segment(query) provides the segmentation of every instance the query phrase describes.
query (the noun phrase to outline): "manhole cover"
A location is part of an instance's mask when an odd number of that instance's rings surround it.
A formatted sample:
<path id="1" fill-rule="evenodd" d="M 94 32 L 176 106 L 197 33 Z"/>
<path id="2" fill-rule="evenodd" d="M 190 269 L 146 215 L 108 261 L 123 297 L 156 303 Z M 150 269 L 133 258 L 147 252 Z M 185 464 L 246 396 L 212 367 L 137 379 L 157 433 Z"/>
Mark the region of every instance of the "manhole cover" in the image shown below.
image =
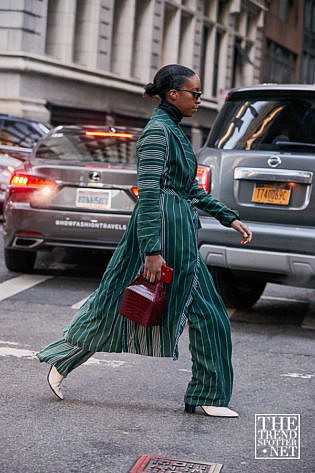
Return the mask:
<path id="1" fill-rule="evenodd" d="M 132 468 L 130 469 L 128 473 L 219 473 L 224 465 L 220 464 L 181 460 L 160 456 L 142 455 L 136 462 Z"/>

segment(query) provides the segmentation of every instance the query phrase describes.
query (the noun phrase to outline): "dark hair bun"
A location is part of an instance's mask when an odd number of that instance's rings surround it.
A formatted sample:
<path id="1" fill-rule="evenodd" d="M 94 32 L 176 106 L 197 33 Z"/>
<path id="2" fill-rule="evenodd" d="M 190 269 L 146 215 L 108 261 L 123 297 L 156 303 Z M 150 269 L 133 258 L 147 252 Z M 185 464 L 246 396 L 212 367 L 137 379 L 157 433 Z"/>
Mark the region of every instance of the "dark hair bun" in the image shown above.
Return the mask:
<path id="1" fill-rule="evenodd" d="M 148 83 L 144 88 L 145 90 L 145 94 L 151 97 L 152 97 L 158 94 L 158 91 L 156 85 L 152 83 Z"/>

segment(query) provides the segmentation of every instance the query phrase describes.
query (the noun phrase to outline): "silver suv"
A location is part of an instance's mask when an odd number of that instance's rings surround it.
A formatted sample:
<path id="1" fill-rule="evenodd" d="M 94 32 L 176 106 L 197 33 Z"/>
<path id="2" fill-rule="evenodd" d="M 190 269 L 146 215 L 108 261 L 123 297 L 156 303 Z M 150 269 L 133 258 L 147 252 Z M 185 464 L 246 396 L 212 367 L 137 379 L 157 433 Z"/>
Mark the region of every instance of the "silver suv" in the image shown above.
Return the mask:
<path id="1" fill-rule="evenodd" d="M 315 163 L 315 87 L 304 85 L 260 85 L 230 91 L 204 146 L 198 154 L 199 163 L 209 167 L 211 174 L 211 194 L 230 207 L 239 211 L 242 218 L 253 231 L 253 242 L 246 248 L 240 246 L 237 234 L 231 230 L 221 226 L 216 220 L 205 215 L 201 216 L 202 228 L 199 235 L 200 251 L 213 275 L 216 286 L 226 304 L 231 307 L 242 308 L 251 307 L 259 298 L 268 282 L 315 288 L 315 192 L 314 185 Z"/>

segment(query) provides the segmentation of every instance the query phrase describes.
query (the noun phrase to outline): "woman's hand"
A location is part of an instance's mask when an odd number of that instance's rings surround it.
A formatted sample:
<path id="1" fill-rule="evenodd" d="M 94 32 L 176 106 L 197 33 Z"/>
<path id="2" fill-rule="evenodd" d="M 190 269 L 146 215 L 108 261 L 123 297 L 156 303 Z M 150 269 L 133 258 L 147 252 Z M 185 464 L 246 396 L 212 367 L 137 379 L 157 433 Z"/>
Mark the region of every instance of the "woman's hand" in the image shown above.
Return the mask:
<path id="1" fill-rule="evenodd" d="M 160 281 L 161 277 L 161 269 L 162 265 L 166 263 L 164 259 L 161 255 L 152 255 L 150 256 L 146 256 L 144 265 L 143 274 L 144 278 L 151 282 Z"/>
<path id="2" fill-rule="evenodd" d="M 252 233 L 246 225 L 241 221 L 236 219 L 236 220 L 233 221 L 230 226 L 235 230 L 237 231 L 242 235 L 241 244 L 245 244 L 250 243 L 250 242 L 252 238 Z"/>

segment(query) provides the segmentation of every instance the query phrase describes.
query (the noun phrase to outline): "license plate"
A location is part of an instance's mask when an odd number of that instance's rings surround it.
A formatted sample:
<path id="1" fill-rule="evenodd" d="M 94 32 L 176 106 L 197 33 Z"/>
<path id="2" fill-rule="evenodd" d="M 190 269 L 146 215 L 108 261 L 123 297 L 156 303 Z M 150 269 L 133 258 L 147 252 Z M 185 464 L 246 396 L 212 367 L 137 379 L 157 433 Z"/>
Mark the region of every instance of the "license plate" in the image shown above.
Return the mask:
<path id="1" fill-rule="evenodd" d="M 111 208 L 111 193 L 109 190 L 87 189 L 77 189 L 76 202 L 76 207 L 92 209 L 97 210 L 105 210 Z"/>
<path id="2" fill-rule="evenodd" d="M 256 184 L 253 193 L 252 198 L 252 202 L 269 204 L 280 205 L 288 205 L 289 203 L 291 192 L 291 187 L 288 185 L 282 185 L 260 184 Z"/>

